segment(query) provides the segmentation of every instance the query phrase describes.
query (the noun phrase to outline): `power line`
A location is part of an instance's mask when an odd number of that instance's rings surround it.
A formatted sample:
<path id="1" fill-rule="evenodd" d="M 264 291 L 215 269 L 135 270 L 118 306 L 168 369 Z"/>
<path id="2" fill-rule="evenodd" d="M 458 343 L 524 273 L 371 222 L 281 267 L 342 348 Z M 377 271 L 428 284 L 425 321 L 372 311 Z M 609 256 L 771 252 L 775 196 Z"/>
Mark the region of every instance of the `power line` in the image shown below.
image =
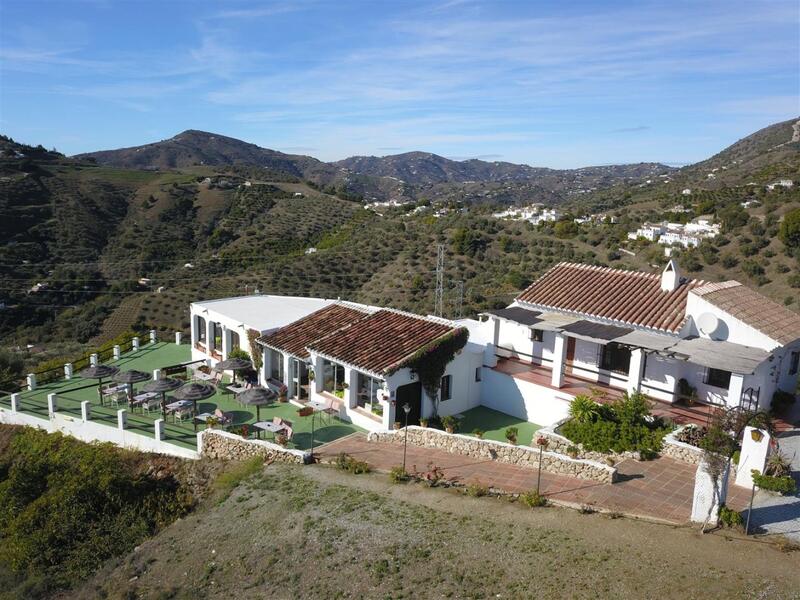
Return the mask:
<path id="1" fill-rule="evenodd" d="M 442 317 L 443 313 L 443 291 L 444 269 L 444 244 L 437 244 L 436 288 L 435 295 L 435 305 L 434 314 L 437 316 Z"/>

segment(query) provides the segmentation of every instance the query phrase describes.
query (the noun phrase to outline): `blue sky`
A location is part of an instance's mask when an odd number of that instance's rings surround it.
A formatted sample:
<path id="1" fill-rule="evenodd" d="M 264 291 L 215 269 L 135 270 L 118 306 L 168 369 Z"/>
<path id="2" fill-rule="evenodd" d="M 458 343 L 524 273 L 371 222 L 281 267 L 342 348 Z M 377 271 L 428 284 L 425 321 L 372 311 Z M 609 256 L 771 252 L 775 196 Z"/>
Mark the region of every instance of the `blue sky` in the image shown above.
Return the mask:
<path id="1" fill-rule="evenodd" d="M 225 134 L 271 148 L 333 160 L 356 154 L 383 155 L 421 149 L 453 158 L 474 157 L 556 167 L 647 161 L 685 163 L 703 159 L 756 129 L 800 114 L 800 16 L 797 1 L 537 2 L 442 0 L 437 2 L 300 0 L 295 2 L 244 2 L 71 0 L 0 0 L 0 130 L 21 141 L 54 147 L 69 154 L 153 142 L 192 127 Z"/>

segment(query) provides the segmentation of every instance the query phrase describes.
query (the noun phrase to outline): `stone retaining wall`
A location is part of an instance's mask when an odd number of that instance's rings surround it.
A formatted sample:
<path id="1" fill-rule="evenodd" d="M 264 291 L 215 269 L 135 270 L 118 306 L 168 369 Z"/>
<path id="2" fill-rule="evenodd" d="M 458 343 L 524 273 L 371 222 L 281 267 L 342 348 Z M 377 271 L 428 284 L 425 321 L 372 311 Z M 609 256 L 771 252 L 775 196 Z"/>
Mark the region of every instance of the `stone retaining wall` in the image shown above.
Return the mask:
<path id="1" fill-rule="evenodd" d="M 209 429 L 201 432 L 200 454 L 214 459 L 229 460 L 244 460 L 254 457 L 262 457 L 267 460 L 299 464 L 304 464 L 308 459 L 308 453 L 303 451 L 285 448 L 277 444 L 260 440 L 245 440 L 241 436 L 219 430 Z"/>
<path id="2" fill-rule="evenodd" d="M 703 453 L 702 449 L 684 442 L 677 440 L 676 435 L 686 426 L 682 426 L 666 436 L 660 454 L 685 463 L 698 465 L 702 461 Z"/>
<path id="3" fill-rule="evenodd" d="M 505 463 L 528 467 L 539 468 L 539 449 L 527 446 L 519 446 L 497 441 L 479 439 L 474 437 L 456 434 L 450 434 L 437 429 L 408 426 L 408 443 L 416 446 L 440 449 L 450 453 L 500 461 Z M 542 470 L 548 472 L 612 484 L 617 478 L 617 470 L 605 464 L 589 460 L 576 459 L 546 450 L 542 456 Z M 370 432 L 367 439 L 371 442 L 387 442 L 400 444 L 404 443 L 405 433 L 403 429 L 395 431 Z"/>

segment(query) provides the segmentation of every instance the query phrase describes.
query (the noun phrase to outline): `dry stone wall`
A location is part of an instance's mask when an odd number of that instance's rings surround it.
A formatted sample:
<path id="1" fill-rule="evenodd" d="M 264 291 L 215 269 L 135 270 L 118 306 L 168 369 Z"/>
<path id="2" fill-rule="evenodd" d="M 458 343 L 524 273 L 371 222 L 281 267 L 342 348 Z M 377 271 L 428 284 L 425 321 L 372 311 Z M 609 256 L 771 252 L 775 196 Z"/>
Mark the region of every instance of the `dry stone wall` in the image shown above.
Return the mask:
<path id="1" fill-rule="evenodd" d="M 440 449 L 450 453 L 492 460 L 526 467 L 539 468 L 539 449 L 527 446 L 519 446 L 497 441 L 479 439 L 474 437 L 456 434 L 449 434 L 437 429 L 408 426 L 408 443 L 416 446 Z M 610 466 L 590 460 L 572 459 L 567 456 L 545 450 L 542 456 L 542 470 L 548 472 L 612 484 L 617 479 L 617 470 Z M 388 431 L 372 432 L 368 434 L 368 441 L 375 442 L 404 443 L 405 433 L 402 429 L 397 431 Z"/>
<path id="2" fill-rule="evenodd" d="M 201 455 L 216 459 L 225 460 L 244 460 L 255 457 L 262 457 L 266 460 L 299 464 L 304 464 L 308 459 L 308 453 L 303 451 L 285 448 L 277 444 L 260 440 L 247 440 L 237 435 L 223 431 L 210 429 L 201 432 Z"/>

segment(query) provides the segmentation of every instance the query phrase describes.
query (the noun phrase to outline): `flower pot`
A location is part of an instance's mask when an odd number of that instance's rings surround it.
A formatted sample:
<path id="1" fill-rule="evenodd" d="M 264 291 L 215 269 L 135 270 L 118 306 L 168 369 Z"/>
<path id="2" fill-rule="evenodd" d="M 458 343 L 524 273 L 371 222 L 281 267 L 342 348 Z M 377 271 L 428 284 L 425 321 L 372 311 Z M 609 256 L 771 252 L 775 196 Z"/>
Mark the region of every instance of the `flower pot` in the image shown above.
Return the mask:
<path id="1" fill-rule="evenodd" d="M 428 426 L 428 422 L 426 421 L 420 421 L 420 427 L 425 428 L 429 427 Z"/>
<path id="2" fill-rule="evenodd" d="M 763 438 L 764 436 L 763 432 L 757 429 L 753 429 L 752 431 L 751 429 L 751 436 L 752 440 L 756 442 L 760 442 Z"/>
<path id="3" fill-rule="evenodd" d="M 399 421 L 395 421 L 393 425 L 394 429 L 396 430 L 400 430 L 402 426 L 402 423 Z"/>
<path id="4" fill-rule="evenodd" d="M 454 433 L 454 427 L 450 426 L 448 427 L 445 428 L 445 429 L 447 433 L 452 434 Z"/>

